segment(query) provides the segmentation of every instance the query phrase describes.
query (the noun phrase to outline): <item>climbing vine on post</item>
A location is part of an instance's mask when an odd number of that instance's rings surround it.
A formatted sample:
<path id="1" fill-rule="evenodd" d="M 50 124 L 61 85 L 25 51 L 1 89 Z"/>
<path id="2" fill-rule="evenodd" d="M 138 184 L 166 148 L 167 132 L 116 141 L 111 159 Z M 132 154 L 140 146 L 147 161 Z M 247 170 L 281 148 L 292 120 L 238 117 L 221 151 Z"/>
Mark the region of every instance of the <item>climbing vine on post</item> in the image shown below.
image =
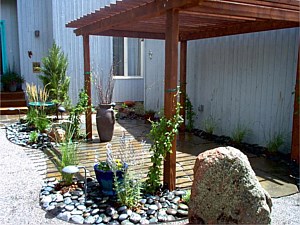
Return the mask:
<path id="1" fill-rule="evenodd" d="M 158 121 L 151 121 L 151 130 L 149 136 L 153 143 L 149 151 L 152 152 L 151 160 L 152 164 L 147 175 L 147 179 L 145 183 L 145 187 L 146 191 L 150 193 L 154 193 L 158 191 L 160 187 L 160 178 L 162 175 L 162 169 L 161 171 L 162 164 L 165 158 L 167 153 L 171 153 L 172 142 L 174 139 L 180 125 L 184 121 L 180 113 L 181 104 L 177 101 L 176 112 L 172 118 L 168 119 L 163 115 Z"/>

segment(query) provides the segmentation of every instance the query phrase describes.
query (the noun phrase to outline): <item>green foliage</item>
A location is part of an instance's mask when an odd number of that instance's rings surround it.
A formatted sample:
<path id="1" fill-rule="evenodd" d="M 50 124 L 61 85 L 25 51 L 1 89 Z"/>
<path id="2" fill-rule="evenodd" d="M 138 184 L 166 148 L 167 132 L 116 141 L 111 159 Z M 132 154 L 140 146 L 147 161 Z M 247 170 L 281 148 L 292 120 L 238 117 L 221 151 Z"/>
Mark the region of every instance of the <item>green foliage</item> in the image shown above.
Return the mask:
<path id="1" fill-rule="evenodd" d="M 62 172 L 62 169 L 67 166 L 72 165 L 77 165 L 78 163 L 78 156 L 77 154 L 78 144 L 72 141 L 73 133 L 74 135 L 74 129 L 73 131 L 70 125 L 69 129 L 66 130 L 66 134 L 64 142 L 61 144 L 59 148 L 62 156 L 59 168 L 59 170 L 61 174 L 63 179 L 66 183 L 66 185 L 68 185 L 72 184 L 73 178 L 73 174 L 67 174 Z"/>
<path id="2" fill-rule="evenodd" d="M 210 134 L 214 134 L 213 133 L 217 126 L 216 120 L 211 116 L 210 116 L 204 120 L 203 123 L 203 127 L 204 131 Z"/>
<path id="3" fill-rule="evenodd" d="M 187 190 L 185 194 L 185 195 L 182 196 L 182 200 L 186 203 L 189 204 L 190 200 L 191 192 L 191 190 Z"/>
<path id="4" fill-rule="evenodd" d="M 23 76 L 22 76 L 15 72 L 10 70 L 9 68 L 9 71 L 2 75 L 1 78 L 1 82 L 6 86 L 8 86 L 12 84 L 20 84 L 24 83 L 24 79 Z"/>
<path id="5" fill-rule="evenodd" d="M 38 137 L 38 132 L 34 131 L 32 131 L 31 133 L 30 131 L 29 142 L 32 143 L 37 143 Z"/>
<path id="6" fill-rule="evenodd" d="M 33 126 L 31 125 L 35 125 L 36 118 L 38 117 L 38 110 L 36 108 L 30 107 L 27 112 L 26 116 L 26 120 L 28 124 L 28 125 Z"/>
<path id="7" fill-rule="evenodd" d="M 118 200 L 121 204 L 121 205 L 125 205 L 129 208 L 133 208 L 137 206 L 141 196 L 142 187 L 142 183 L 140 179 L 137 179 L 135 172 L 129 171 L 128 170 L 124 172 L 123 179 L 119 181 L 115 173 L 114 179 L 114 183 L 115 187 L 114 190 L 116 191 Z"/>
<path id="8" fill-rule="evenodd" d="M 194 111 L 193 110 L 193 106 L 188 96 L 186 95 L 185 107 L 186 113 L 187 122 L 188 122 L 186 127 L 187 131 L 191 132 L 194 127 L 194 116 L 196 115 Z"/>
<path id="9" fill-rule="evenodd" d="M 245 137 L 251 133 L 251 130 L 246 127 L 239 124 L 238 124 L 234 131 L 233 130 L 232 135 L 231 137 L 234 142 L 239 144 L 240 143 L 244 140 Z"/>
<path id="10" fill-rule="evenodd" d="M 284 138 L 282 134 L 275 134 L 268 142 L 266 147 L 269 152 L 277 152 L 279 149 L 284 143 Z"/>
<path id="11" fill-rule="evenodd" d="M 46 114 L 44 113 L 39 112 L 37 117 L 36 117 L 34 122 L 35 126 L 40 132 L 44 132 L 48 127 L 50 124 L 50 120 L 48 119 Z"/>
<path id="12" fill-rule="evenodd" d="M 151 125 L 152 127 L 149 136 L 153 143 L 150 149 L 151 152 L 153 153 L 151 157 L 152 166 L 149 169 L 145 186 L 146 191 L 150 193 L 154 193 L 159 190 L 160 184 L 160 178 L 162 174 L 161 169 L 162 163 L 167 153 L 171 153 L 172 142 L 174 139 L 180 125 L 184 121 L 180 114 L 180 107 L 181 109 L 180 103 L 177 103 L 175 115 L 172 118 L 168 119 L 163 115 L 157 122 L 151 121 Z"/>
<path id="13" fill-rule="evenodd" d="M 48 127 L 50 125 L 50 121 L 47 117 L 47 116 L 43 110 L 39 110 L 35 107 L 30 107 L 26 115 L 26 120 L 29 126 L 35 126 L 40 132 L 44 132 Z"/>
<path id="14" fill-rule="evenodd" d="M 42 59 L 43 65 L 41 69 L 44 75 L 40 75 L 39 78 L 43 83 L 49 92 L 49 96 L 51 100 L 55 103 L 57 107 L 64 104 L 68 104 L 69 100 L 68 92 L 69 90 L 70 78 L 66 74 L 67 69 L 68 65 L 68 61 L 67 58 L 58 46 L 54 42 L 49 52 L 48 56 Z M 57 112 L 58 115 L 58 109 Z"/>
<path id="15" fill-rule="evenodd" d="M 80 118 L 81 114 L 85 112 L 87 110 L 88 106 L 88 97 L 87 93 L 83 90 L 81 90 L 79 94 L 79 99 L 77 104 L 75 107 L 71 108 L 69 116 L 69 120 L 72 121 L 72 129 L 74 130 L 74 134 L 73 138 L 77 140 L 79 139 L 81 134 L 80 131 L 80 126 L 81 122 Z"/>

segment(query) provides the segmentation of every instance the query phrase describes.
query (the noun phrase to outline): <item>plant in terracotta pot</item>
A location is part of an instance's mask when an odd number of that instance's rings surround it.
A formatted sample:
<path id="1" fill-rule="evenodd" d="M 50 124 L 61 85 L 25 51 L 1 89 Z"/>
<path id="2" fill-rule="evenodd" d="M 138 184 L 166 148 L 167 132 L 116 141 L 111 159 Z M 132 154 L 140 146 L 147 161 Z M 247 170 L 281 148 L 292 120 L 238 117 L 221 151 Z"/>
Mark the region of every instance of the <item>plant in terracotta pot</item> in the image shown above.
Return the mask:
<path id="1" fill-rule="evenodd" d="M 107 142 L 111 140 L 113 136 L 114 127 L 115 121 L 115 116 L 114 111 L 112 107 L 112 101 L 114 86 L 114 80 L 113 78 L 115 74 L 115 68 L 112 64 L 106 83 L 103 79 L 103 75 L 102 77 L 95 77 L 95 85 L 96 87 L 99 104 L 96 108 L 97 113 L 96 115 L 96 119 L 97 129 L 100 141 L 101 142 Z"/>

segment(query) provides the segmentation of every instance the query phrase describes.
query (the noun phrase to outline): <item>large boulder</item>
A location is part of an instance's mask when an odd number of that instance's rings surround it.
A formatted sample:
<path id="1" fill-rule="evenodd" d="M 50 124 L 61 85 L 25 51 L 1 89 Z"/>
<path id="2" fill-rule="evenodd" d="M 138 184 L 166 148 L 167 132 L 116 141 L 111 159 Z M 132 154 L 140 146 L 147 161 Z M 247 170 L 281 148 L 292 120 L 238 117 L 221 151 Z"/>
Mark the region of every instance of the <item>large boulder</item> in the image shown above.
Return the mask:
<path id="1" fill-rule="evenodd" d="M 189 222 L 193 224 L 222 224 L 226 223 L 235 224 L 269 224 L 271 221 L 270 216 L 272 204 L 269 194 L 262 188 L 253 171 L 248 160 L 247 156 L 237 149 L 230 147 L 220 147 L 215 149 L 204 152 L 197 157 L 194 168 L 194 179 L 192 187 L 189 208 Z"/>

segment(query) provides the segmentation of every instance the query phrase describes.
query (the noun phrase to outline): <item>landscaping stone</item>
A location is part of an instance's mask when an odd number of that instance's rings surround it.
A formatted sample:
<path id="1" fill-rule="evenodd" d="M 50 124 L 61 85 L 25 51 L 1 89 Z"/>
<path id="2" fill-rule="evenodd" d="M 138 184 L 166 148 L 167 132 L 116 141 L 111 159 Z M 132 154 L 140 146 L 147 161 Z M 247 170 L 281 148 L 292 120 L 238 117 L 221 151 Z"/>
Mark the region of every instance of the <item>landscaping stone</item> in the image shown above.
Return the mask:
<path id="1" fill-rule="evenodd" d="M 118 219 L 120 220 L 118 221 L 122 221 L 127 219 L 128 218 L 128 214 L 121 214 Z"/>
<path id="2" fill-rule="evenodd" d="M 75 215 L 71 217 L 71 221 L 77 224 L 83 224 L 84 220 L 85 219 L 81 216 L 79 215 Z"/>
<path id="3" fill-rule="evenodd" d="M 69 221 L 71 217 L 71 213 L 69 212 L 62 212 L 58 214 L 56 218 L 60 219 L 67 222 Z"/>
<path id="4" fill-rule="evenodd" d="M 84 219 L 84 223 L 91 224 L 93 224 L 96 220 L 93 216 L 89 216 Z"/>
<path id="5" fill-rule="evenodd" d="M 74 210 L 75 206 L 73 205 L 66 205 L 65 208 L 67 211 L 71 211 Z"/>
<path id="6" fill-rule="evenodd" d="M 189 206 L 189 222 L 193 224 L 206 223 L 218 224 L 223 223 L 252 224 L 270 224 L 270 216 L 272 204 L 269 196 L 259 183 L 251 167 L 246 155 L 237 149 L 230 147 L 220 147 L 215 149 L 204 152 L 197 157 L 194 168 L 194 179 Z M 184 212 L 178 209 L 178 215 Z"/>
<path id="7" fill-rule="evenodd" d="M 141 216 L 138 214 L 133 212 L 130 217 L 129 220 L 133 223 L 137 224 L 141 219 Z"/>

